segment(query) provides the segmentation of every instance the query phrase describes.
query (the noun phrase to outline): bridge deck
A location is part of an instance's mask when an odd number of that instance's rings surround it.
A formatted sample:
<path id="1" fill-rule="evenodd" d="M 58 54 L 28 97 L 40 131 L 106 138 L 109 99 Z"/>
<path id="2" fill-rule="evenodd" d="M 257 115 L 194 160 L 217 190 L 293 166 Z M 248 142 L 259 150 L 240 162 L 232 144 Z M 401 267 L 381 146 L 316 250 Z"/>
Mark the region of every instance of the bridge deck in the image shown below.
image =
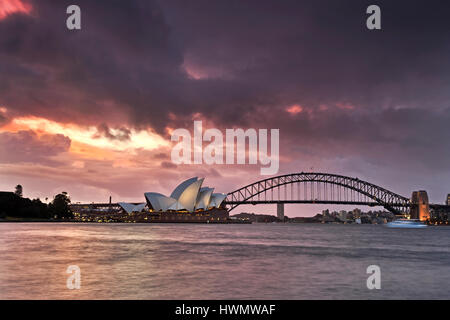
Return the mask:
<path id="1" fill-rule="evenodd" d="M 321 200 L 254 200 L 247 200 L 245 201 L 224 201 L 224 204 L 235 205 L 242 205 L 249 204 L 253 205 L 262 204 L 275 204 L 279 203 L 292 204 L 325 204 L 346 205 L 365 205 L 373 207 L 376 206 L 382 206 L 382 204 L 376 202 L 356 201 L 343 201 Z M 394 206 L 402 206 L 405 204 L 395 204 L 394 202 Z"/>

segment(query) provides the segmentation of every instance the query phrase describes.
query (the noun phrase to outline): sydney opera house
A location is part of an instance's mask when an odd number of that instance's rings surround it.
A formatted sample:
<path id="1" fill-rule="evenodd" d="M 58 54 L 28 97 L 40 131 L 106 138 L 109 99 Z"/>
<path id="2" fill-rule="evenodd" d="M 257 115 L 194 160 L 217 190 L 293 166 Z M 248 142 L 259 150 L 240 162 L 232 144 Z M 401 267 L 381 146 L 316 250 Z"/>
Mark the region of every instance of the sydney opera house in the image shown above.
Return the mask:
<path id="1" fill-rule="evenodd" d="M 228 211 L 222 206 L 227 194 L 219 193 L 214 193 L 214 189 L 206 186 L 202 187 L 205 178 L 194 177 L 183 182 L 176 187 L 169 196 L 154 192 L 148 192 L 144 194 L 146 203 L 130 203 L 120 202 L 117 204 L 123 212 L 128 214 L 137 213 L 147 214 L 151 218 L 158 216 L 160 220 L 189 220 L 189 217 L 195 216 L 197 220 L 204 220 L 201 217 L 209 219 L 214 216 L 221 218 L 228 218 Z"/>
<path id="2" fill-rule="evenodd" d="M 199 179 L 196 176 L 183 182 L 174 189 L 170 196 L 166 196 L 162 194 L 153 192 L 145 193 L 148 208 L 152 211 L 182 211 L 193 212 L 201 210 L 206 210 L 214 208 L 219 208 L 226 196 L 226 194 L 218 193 L 213 193 L 214 188 L 204 187 L 201 186 L 205 178 Z"/>

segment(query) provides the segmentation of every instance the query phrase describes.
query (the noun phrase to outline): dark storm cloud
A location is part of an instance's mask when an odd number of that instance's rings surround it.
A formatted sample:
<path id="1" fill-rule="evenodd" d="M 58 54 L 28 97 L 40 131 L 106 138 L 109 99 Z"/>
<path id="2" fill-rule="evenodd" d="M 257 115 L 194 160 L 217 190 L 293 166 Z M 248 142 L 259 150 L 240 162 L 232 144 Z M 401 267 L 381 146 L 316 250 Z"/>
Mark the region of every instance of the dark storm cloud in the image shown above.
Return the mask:
<path id="1" fill-rule="evenodd" d="M 450 61 L 450 21 L 447 16 L 450 4 L 440 1 L 376 1 L 382 10 L 382 31 L 370 31 L 365 28 L 366 8 L 373 1 L 269 1 L 259 0 L 237 1 L 185 0 L 153 1 L 76 1 L 82 10 L 82 30 L 71 32 L 65 28 L 65 9 L 72 1 L 35 0 L 31 15 L 12 15 L 0 21 L 0 105 L 5 105 L 12 114 L 36 115 L 63 121 L 94 124 L 105 123 L 105 127 L 150 126 L 162 134 L 167 124 L 192 127 L 191 115 L 198 112 L 222 127 L 239 126 L 281 128 L 281 143 L 294 150 L 303 148 L 320 155 L 327 144 L 341 156 L 357 154 L 372 159 L 377 150 L 376 158 L 401 161 L 411 157 L 414 161 L 445 169 L 450 159 L 449 151 L 441 149 L 449 141 Z M 295 117 L 285 112 L 285 107 L 297 103 L 306 109 Z M 352 109 L 342 110 L 338 105 L 350 105 Z M 439 157 L 425 156 L 438 151 Z"/>
<path id="2" fill-rule="evenodd" d="M 162 102 L 170 102 L 167 83 L 174 82 L 178 75 L 182 57 L 169 41 L 168 35 L 169 31 L 161 12 L 156 5 L 149 1 L 77 1 L 82 10 L 82 31 L 69 32 L 65 26 L 65 9 L 72 2 L 62 1 L 35 0 L 31 2 L 33 6 L 33 15 L 12 15 L 0 22 L 0 89 L 1 103 L 20 113 L 38 114 L 46 117 L 65 121 L 94 122 L 101 118 L 108 120 L 118 112 L 137 112 L 141 109 L 153 108 L 157 114 Z"/>
<path id="3" fill-rule="evenodd" d="M 205 94 L 205 101 L 216 99 L 216 104 L 224 110 L 225 119 L 235 120 L 234 110 L 240 108 L 239 112 L 253 112 L 252 107 L 262 104 L 268 105 L 298 102 L 312 106 L 340 102 L 348 102 L 370 109 L 403 105 L 411 107 L 436 107 L 436 103 L 449 100 L 448 86 L 449 82 L 449 61 L 445 58 L 449 53 L 449 23 L 441 1 L 437 8 L 437 2 L 391 1 L 381 1 L 383 20 L 383 31 L 370 32 L 365 27 L 367 2 L 363 1 L 258 1 L 197 1 L 193 2 L 177 1 L 161 1 L 162 7 L 167 8 L 167 19 L 184 45 L 185 55 L 189 62 L 213 74 L 217 68 L 228 74 L 225 81 L 201 81 Z"/>
<path id="4" fill-rule="evenodd" d="M 97 139 L 101 137 L 105 137 L 110 140 L 127 141 L 129 141 L 131 137 L 131 131 L 128 129 L 123 127 L 119 128 L 116 129 L 116 133 L 113 133 L 111 129 L 104 123 L 97 127 L 97 133 L 93 134 L 93 138 Z"/>
<path id="5" fill-rule="evenodd" d="M 122 111 L 131 117 L 135 124 L 150 124 L 158 129 L 165 127 L 168 112 L 188 114 L 198 111 L 226 122 L 237 122 L 240 114 L 255 112 L 257 105 L 275 106 L 292 103 L 303 103 L 312 107 L 337 102 L 350 103 L 369 109 L 398 106 L 439 108 L 450 100 L 449 86 L 449 26 L 444 3 L 433 1 L 378 1 L 382 9 L 383 31 L 370 32 L 365 27 L 367 1 L 137 1 L 77 1 L 82 10 L 82 31 L 69 32 L 65 27 L 65 9 L 70 1 L 32 0 L 33 15 L 12 15 L 0 22 L 1 63 L 0 102 L 23 113 L 35 113 L 68 121 L 81 113 L 84 117 L 77 121 L 90 121 Z M 182 68 L 183 63 L 202 70 L 210 77 L 202 80 L 188 79 Z"/>
<path id="6" fill-rule="evenodd" d="M 7 123 L 8 121 L 8 120 L 5 115 L 0 114 L 0 126 L 1 126 Z"/>
<path id="7" fill-rule="evenodd" d="M 353 112 L 335 111 L 324 111 L 311 116 L 305 113 L 295 117 L 295 126 L 288 119 L 278 118 L 276 124 L 284 134 L 284 143 L 281 147 L 281 154 L 312 154 L 318 157 L 332 159 L 356 158 L 363 159 L 363 163 L 375 164 L 388 170 L 400 167 L 404 170 L 411 172 L 449 171 L 450 149 L 447 144 L 450 139 L 450 109 L 432 112 L 422 109 L 394 109 L 381 110 L 367 114 L 353 114 Z"/>
<path id="8" fill-rule="evenodd" d="M 365 9 L 373 2 L 363 1 L 221 1 L 197 1 L 193 4 L 182 1 L 160 1 L 167 13 L 166 19 L 184 45 L 185 59 L 214 78 L 195 82 L 206 93 L 192 98 L 200 106 L 209 104 L 225 127 L 231 124 L 281 129 L 282 154 L 291 154 L 297 149 L 299 155 L 306 150 L 317 156 L 336 158 L 355 157 L 387 167 L 404 166 L 413 171 L 420 169 L 449 170 L 450 151 L 446 146 L 450 138 L 450 60 L 450 22 L 446 16 L 450 5 L 440 1 L 376 1 L 382 9 L 382 31 L 370 31 L 365 28 Z M 284 113 L 285 107 L 294 103 L 302 105 L 308 111 L 294 117 Z M 352 110 L 342 110 L 338 105 L 352 105 Z M 326 111 L 320 111 L 321 106 L 326 107 Z"/>

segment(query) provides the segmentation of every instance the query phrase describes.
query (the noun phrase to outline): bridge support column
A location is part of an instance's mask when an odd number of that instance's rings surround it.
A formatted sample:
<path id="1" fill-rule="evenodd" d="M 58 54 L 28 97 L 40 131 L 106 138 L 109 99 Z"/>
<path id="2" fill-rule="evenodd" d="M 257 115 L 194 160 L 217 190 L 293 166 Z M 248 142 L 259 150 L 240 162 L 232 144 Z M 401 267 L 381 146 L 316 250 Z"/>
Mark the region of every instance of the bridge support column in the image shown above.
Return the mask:
<path id="1" fill-rule="evenodd" d="M 419 219 L 422 221 L 424 221 L 430 218 L 430 214 L 429 203 L 427 192 L 422 190 L 423 191 L 414 191 L 411 198 L 412 206 L 410 211 L 410 215 L 412 219 Z"/>
<path id="2" fill-rule="evenodd" d="M 282 221 L 284 221 L 284 203 L 277 203 L 277 218 L 281 220 Z"/>

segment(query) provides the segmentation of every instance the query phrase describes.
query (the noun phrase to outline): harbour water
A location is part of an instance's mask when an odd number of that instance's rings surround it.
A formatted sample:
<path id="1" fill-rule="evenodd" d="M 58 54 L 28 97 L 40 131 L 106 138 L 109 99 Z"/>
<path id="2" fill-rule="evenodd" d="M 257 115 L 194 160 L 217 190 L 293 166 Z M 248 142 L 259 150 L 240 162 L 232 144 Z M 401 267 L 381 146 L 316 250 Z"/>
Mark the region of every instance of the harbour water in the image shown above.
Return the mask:
<path id="1" fill-rule="evenodd" d="M 450 227 L 430 227 L 423 229 L 391 229 L 381 225 L 274 224 L 225 225 L 155 224 L 14 223 L 0 223 L 0 299 L 450 299 Z M 81 271 L 81 289 L 69 290 L 65 284 L 69 276 L 66 272 L 69 265 L 78 265 Z M 378 265 L 381 270 L 381 289 L 368 290 L 366 281 L 369 276 L 366 272 L 369 265 Z"/>

